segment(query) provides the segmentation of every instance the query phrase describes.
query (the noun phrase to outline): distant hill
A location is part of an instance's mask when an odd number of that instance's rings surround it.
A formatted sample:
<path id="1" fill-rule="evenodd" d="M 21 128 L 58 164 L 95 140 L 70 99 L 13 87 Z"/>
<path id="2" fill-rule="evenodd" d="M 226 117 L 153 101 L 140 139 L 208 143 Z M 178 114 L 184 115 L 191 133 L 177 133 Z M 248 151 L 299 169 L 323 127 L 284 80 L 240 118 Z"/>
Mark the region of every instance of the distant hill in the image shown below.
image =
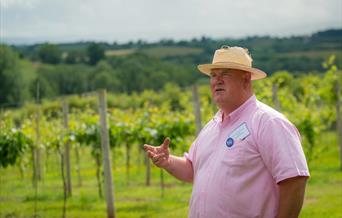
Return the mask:
<path id="1" fill-rule="evenodd" d="M 195 65 L 206 62 L 210 62 L 214 51 L 222 45 L 239 46 L 245 47 L 249 49 L 253 57 L 255 66 L 263 69 L 270 74 L 276 71 L 285 70 L 295 73 L 312 72 L 323 71 L 321 63 L 332 54 L 336 55 L 337 65 L 342 68 L 342 29 L 332 29 L 315 33 L 310 36 L 297 36 L 280 38 L 265 36 L 256 36 L 237 39 L 226 38 L 220 39 L 214 39 L 206 37 L 196 38 L 186 41 L 162 40 L 155 43 L 148 43 L 140 40 L 135 42 L 130 42 L 121 44 L 115 43 L 98 42 L 106 51 L 106 56 L 123 56 L 135 53 L 142 53 L 148 56 L 170 62 L 183 65 Z M 85 51 L 91 42 L 78 42 L 74 43 L 68 43 L 58 44 L 59 48 L 66 54 L 74 50 Z M 18 51 L 25 57 L 33 56 L 41 44 L 35 44 L 27 46 L 13 46 Z"/>
<path id="2" fill-rule="evenodd" d="M 253 66 L 261 69 L 270 75 L 278 71 L 287 71 L 294 75 L 309 73 L 321 73 L 326 71 L 321 64 L 331 55 L 336 55 L 335 64 L 342 70 L 342 29 L 321 31 L 308 36 L 297 36 L 282 38 L 263 36 L 256 36 L 237 39 L 226 38 L 222 39 L 215 39 L 203 37 L 185 41 L 163 40 L 153 43 L 149 43 L 142 41 L 124 43 L 88 42 L 64 43 L 52 45 L 48 44 L 37 44 L 22 46 L 12 46 L 0 45 L 0 63 L 4 63 L 0 72 L 1 83 L 0 88 L 0 105 L 7 106 L 19 105 L 23 102 L 34 99 L 39 86 L 39 95 L 43 98 L 52 98 L 63 95 L 87 93 L 102 88 L 115 93 L 130 93 L 141 92 L 145 90 L 161 90 L 166 84 L 171 83 L 184 88 L 198 82 L 207 82 L 207 77 L 200 73 L 196 68 L 198 64 L 211 62 L 214 51 L 223 45 L 234 46 L 241 46 L 249 49 L 253 59 Z"/>

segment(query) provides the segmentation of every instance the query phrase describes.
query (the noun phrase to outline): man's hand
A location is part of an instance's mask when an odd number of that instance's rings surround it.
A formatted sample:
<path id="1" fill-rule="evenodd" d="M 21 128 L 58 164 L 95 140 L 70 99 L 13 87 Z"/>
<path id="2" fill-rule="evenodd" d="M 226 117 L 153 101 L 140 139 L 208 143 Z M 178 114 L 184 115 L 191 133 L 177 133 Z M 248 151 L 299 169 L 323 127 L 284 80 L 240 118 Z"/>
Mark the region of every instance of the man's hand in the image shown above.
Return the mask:
<path id="1" fill-rule="evenodd" d="M 166 137 L 164 141 L 160 146 L 156 147 L 145 144 L 144 146 L 144 150 L 145 150 L 149 158 L 151 158 L 153 162 L 157 167 L 165 169 L 165 170 L 178 179 L 187 182 L 192 183 L 193 181 L 193 174 L 194 174 L 191 161 L 183 157 L 179 157 L 171 155 L 170 154 L 169 149 L 170 139 Z"/>
<path id="2" fill-rule="evenodd" d="M 146 151 L 148 156 L 157 167 L 162 168 L 166 168 L 170 165 L 169 150 L 170 139 L 169 138 L 165 138 L 163 143 L 160 146 L 156 147 L 149 145 L 145 144 L 144 146 L 144 150 Z"/>

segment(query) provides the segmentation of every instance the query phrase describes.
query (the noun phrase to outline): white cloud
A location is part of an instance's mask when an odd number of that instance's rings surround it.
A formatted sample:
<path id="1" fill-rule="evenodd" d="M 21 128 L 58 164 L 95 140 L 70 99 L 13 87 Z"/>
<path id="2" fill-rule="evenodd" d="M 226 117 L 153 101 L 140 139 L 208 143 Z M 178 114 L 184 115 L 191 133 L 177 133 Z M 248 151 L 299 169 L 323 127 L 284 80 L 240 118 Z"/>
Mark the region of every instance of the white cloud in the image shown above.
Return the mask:
<path id="1" fill-rule="evenodd" d="M 153 0 L 60 0 L 0 0 L 1 11 L 0 32 L 0 37 L 24 37 L 60 41 L 69 40 L 94 39 L 112 41 L 125 41 L 141 39 L 150 40 L 158 40 L 162 38 L 170 38 L 179 39 L 197 37 L 204 35 L 214 37 L 225 37 L 230 36 L 237 37 L 249 35 L 264 35 L 268 34 L 280 36 L 298 34 L 308 34 L 318 30 L 334 27 L 342 27 L 341 0 L 252 0 L 214 0 L 210 1 L 202 0 L 175 0 L 171 1 Z"/>
<path id="2" fill-rule="evenodd" d="M 30 8 L 34 7 L 34 5 L 40 0 L 1 0 L 0 3 L 0 8 L 4 9 L 13 8 L 18 8 L 23 7 Z"/>

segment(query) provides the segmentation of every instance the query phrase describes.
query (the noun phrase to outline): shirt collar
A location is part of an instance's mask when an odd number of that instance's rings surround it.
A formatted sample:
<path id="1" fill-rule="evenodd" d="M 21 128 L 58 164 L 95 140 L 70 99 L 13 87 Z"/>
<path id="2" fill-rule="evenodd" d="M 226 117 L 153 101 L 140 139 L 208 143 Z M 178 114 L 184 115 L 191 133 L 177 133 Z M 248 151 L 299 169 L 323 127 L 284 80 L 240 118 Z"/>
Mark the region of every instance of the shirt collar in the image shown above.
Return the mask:
<path id="1" fill-rule="evenodd" d="M 214 119 L 216 122 L 221 123 L 225 121 L 226 120 L 234 120 L 238 117 L 248 108 L 253 105 L 256 105 L 256 97 L 257 96 L 253 95 L 250 97 L 241 105 L 227 116 L 224 121 L 222 121 L 222 117 L 223 113 L 222 110 L 220 110 L 215 114 Z"/>

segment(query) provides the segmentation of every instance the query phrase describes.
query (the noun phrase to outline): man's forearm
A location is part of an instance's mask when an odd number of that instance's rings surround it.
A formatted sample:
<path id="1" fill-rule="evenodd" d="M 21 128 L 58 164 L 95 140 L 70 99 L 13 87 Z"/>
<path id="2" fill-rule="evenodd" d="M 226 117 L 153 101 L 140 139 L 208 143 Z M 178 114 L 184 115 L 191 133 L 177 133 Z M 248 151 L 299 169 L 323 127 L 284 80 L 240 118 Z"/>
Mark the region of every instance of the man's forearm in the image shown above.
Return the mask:
<path id="1" fill-rule="evenodd" d="M 294 177 L 296 178 L 292 178 L 282 181 L 278 184 L 279 186 L 279 205 L 278 214 L 276 218 L 297 218 L 299 214 L 302 207 L 304 196 L 307 177 Z"/>
<path id="2" fill-rule="evenodd" d="M 178 179 L 187 182 L 192 183 L 193 179 L 193 170 L 192 165 L 190 161 L 183 157 L 179 157 L 171 155 L 169 157 L 169 162 L 168 166 L 164 168 L 165 170 Z"/>

